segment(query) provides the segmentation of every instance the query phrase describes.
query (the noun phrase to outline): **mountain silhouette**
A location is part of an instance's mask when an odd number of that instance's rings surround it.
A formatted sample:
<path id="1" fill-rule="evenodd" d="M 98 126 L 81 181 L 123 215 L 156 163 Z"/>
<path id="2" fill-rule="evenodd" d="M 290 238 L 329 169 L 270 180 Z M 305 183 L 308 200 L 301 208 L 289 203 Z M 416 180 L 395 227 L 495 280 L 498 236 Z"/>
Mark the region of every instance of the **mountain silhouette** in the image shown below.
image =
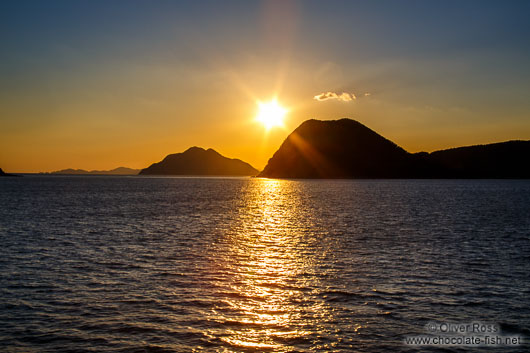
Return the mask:
<path id="1" fill-rule="evenodd" d="M 138 169 L 134 169 L 123 167 L 119 167 L 111 170 L 93 170 L 89 171 L 82 169 L 70 169 L 72 168 L 46 173 L 39 173 L 42 174 L 65 175 L 137 175 L 140 170 Z"/>
<path id="2" fill-rule="evenodd" d="M 249 164 L 238 159 L 231 159 L 223 156 L 211 148 L 207 150 L 197 147 L 192 147 L 184 152 L 180 153 L 171 154 L 165 157 L 161 162 L 155 163 L 148 167 L 140 171 L 139 175 L 195 175 L 240 176 L 251 176 L 255 175 L 259 172 Z"/>
<path id="3" fill-rule="evenodd" d="M 412 154 L 357 121 L 349 119 L 343 119 L 332 121 L 307 120 L 290 134 L 275 153 L 259 176 L 275 178 L 530 178 L 530 168 L 526 162 L 530 151 L 530 141 L 512 141 L 488 145 L 464 147 L 428 153 L 424 152 Z"/>
<path id="4" fill-rule="evenodd" d="M 289 178 L 374 178 L 407 177 L 407 168 L 412 161 L 411 155 L 403 149 L 360 123 L 349 119 L 342 119 L 335 121 L 329 121 L 309 120 L 304 122 L 288 136 L 279 149 L 273 156 L 259 176 Z"/>

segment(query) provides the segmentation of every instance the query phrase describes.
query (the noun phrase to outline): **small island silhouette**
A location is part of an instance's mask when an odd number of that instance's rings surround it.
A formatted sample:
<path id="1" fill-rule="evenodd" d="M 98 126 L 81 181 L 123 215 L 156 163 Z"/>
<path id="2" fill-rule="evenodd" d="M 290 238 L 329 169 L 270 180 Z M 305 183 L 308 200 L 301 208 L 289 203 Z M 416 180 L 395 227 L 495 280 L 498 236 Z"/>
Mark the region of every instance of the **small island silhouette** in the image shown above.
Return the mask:
<path id="1" fill-rule="evenodd" d="M 165 157 L 161 162 L 155 163 L 148 167 L 140 171 L 139 175 L 191 175 L 246 176 L 253 176 L 260 172 L 249 164 L 238 159 L 231 159 L 223 156 L 211 148 L 207 150 L 199 147 L 192 147 L 181 153 L 171 154 Z"/>
<path id="2" fill-rule="evenodd" d="M 18 175 L 6 173 L 0 168 L 0 177 L 4 177 L 2 176 L 9 177 L 16 177 L 20 175 Z"/>
<path id="3" fill-rule="evenodd" d="M 290 134 L 275 153 L 259 176 L 271 178 L 530 178 L 530 164 L 527 159 L 530 154 L 530 141 L 512 141 L 483 145 L 456 148 L 431 152 L 410 153 L 357 121 L 348 119 L 330 121 L 310 120 L 304 122 Z"/>

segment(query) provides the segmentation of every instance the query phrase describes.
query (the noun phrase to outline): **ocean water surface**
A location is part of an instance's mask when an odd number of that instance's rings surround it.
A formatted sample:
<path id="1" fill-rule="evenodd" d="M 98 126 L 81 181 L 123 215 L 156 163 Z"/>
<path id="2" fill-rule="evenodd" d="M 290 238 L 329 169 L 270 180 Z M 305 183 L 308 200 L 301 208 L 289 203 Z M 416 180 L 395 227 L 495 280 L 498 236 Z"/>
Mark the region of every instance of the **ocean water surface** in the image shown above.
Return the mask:
<path id="1" fill-rule="evenodd" d="M 0 179 L 0 350 L 19 352 L 355 352 L 478 351 L 476 347 L 416 347 L 405 344 L 405 337 L 425 334 L 429 322 L 450 323 L 488 322 L 499 326 L 503 334 L 528 338 L 530 325 L 530 180 L 273 180 L 253 178 L 63 177 L 53 175 Z M 515 346 L 480 347 L 479 351 L 530 351 L 526 343 Z"/>

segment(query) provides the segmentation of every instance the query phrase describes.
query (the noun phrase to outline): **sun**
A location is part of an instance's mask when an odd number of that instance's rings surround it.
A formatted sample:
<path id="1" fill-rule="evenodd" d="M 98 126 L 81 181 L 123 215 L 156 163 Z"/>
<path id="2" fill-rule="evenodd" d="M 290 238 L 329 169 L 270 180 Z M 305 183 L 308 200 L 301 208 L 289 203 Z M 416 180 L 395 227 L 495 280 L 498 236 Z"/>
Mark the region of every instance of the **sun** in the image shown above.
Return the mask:
<path id="1" fill-rule="evenodd" d="M 279 105 L 276 99 L 274 99 L 269 102 L 258 102 L 258 112 L 256 120 L 260 122 L 264 125 L 267 130 L 277 126 L 283 126 L 283 120 L 288 111 L 288 110 L 284 108 Z"/>

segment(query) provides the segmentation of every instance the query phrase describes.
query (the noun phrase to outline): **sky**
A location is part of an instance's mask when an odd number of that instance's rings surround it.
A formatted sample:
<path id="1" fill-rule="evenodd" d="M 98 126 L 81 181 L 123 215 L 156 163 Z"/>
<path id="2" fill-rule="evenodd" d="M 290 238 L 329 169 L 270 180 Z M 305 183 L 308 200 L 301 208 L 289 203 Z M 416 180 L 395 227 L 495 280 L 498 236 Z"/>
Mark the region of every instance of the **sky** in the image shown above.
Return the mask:
<path id="1" fill-rule="evenodd" d="M 168 155 L 195 146 L 214 149 L 227 157 L 240 158 L 261 170 L 289 133 L 306 119 L 355 119 L 411 152 L 424 151 L 517 139 L 530 140 L 530 1 L 248 1 L 71 1 L 49 1 L 7 0 L 0 3 L 0 167 L 7 172 L 42 172 L 68 168 L 111 169 L 120 166 L 144 168 Z M 288 111 L 283 126 L 267 130 L 255 120 L 259 103 L 275 98 Z"/>

